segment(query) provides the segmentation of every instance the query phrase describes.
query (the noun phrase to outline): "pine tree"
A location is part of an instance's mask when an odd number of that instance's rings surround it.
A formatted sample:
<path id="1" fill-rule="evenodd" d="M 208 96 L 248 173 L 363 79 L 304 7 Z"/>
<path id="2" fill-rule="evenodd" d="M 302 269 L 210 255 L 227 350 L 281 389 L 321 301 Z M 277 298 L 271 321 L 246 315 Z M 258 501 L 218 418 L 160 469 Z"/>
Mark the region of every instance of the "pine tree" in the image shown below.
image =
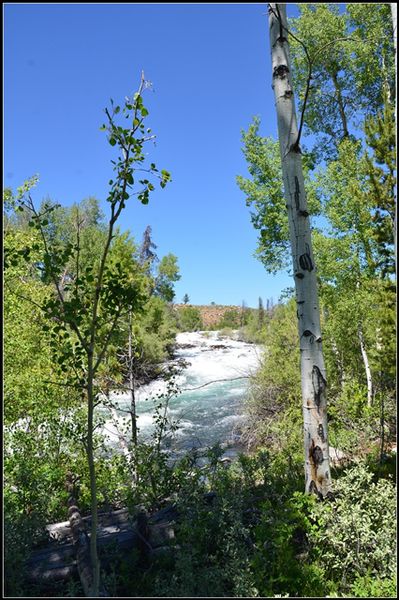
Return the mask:
<path id="1" fill-rule="evenodd" d="M 264 321 L 264 309 L 263 302 L 261 297 L 259 297 L 258 304 L 258 325 L 259 329 L 261 329 L 263 325 Z"/>
<path id="2" fill-rule="evenodd" d="M 153 263 L 157 258 L 157 254 L 151 250 L 156 249 L 157 245 L 153 242 L 151 237 L 152 231 L 151 227 L 152 226 L 148 225 L 145 230 L 143 236 L 143 240 L 140 251 L 140 256 L 139 261 L 141 265 L 147 265 L 149 272 Z"/>

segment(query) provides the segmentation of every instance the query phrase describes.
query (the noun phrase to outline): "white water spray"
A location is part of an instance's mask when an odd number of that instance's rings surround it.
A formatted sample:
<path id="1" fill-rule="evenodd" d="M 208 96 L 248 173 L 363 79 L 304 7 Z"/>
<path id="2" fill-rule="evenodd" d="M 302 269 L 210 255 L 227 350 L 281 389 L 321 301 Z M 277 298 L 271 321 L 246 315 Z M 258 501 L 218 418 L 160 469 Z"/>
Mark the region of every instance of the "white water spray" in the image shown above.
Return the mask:
<path id="1" fill-rule="evenodd" d="M 175 380 L 181 391 L 179 395 L 172 397 L 169 403 L 168 416 L 179 424 L 171 442 L 171 447 L 176 451 L 192 448 L 203 448 L 218 442 L 233 446 L 235 441 L 234 430 L 243 419 L 243 401 L 248 387 L 249 377 L 255 373 L 259 365 L 261 350 L 259 346 L 221 335 L 220 332 L 201 332 L 179 333 L 176 339 L 177 346 L 176 358 L 186 360 L 188 365 Z M 154 405 L 158 395 L 166 393 L 166 383 L 162 381 L 155 381 L 136 390 L 136 399 L 137 423 L 139 430 L 139 439 L 148 439 L 154 429 L 153 417 Z M 119 430 L 126 429 L 128 418 L 122 410 L 129 410 L 131 396 L 127 393 L 115 393 L 110 396 L 117 409 Z M 111 445 L 118 445 L 118 436 L 115 423 L 110 419 L 105 426 L 105 433 L 109 436 Z"/>

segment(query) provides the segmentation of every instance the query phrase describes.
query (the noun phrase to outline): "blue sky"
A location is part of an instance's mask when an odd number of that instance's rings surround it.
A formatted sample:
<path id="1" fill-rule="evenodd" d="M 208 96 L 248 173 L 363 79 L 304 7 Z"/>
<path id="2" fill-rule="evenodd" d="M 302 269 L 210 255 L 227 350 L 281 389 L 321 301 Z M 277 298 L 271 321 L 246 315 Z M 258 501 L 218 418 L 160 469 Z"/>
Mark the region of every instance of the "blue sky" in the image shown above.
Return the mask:
<path id="1" fill-rule="evenodd" d="M 276 119 L 271 81 L 266 4 L 4 4 L 4 150 L 4 185 L 15 189 L 36 172 L 41 180 L 33 195 L 38 204 L 47 195 L 65 206 L 89 196 L 97 197 L 106 213 L 107 184 L 112 175 L 114 151 L 99 128 L 104 121 L 104 110 L 112 96 L 116 104 L 137 89 L 142 68 L 154 91 L 145 91 L 144 102 L 150 113 L 147 122 L 157 136 L 156 146 L 147 146 L 150 160 L 171 172 L 173 181 L 163 190 L 157 187 L 148 206 L 142 206 L 133 196 L 120 220 L 121 230 L 129 229 L 139 243 L 146 225 L 151 225 L 159 257 L 172 251 L 178 258 L 182 279 L 175 285 L 177 303 L 187 292 L 192 303 L 246 304 L 257 307 L 259 297 L 277 300 L 282 290 L 293 284 L 287 275 L 270 276 L 254 257 L 257 235 L 251 224 L 244 196 L 235 183 L 236 174 L 248 175 L 241 147 L 241 129 L 246 129 L 255 114 L 262 118 L 261 134 L 276 136 Z M 296 15 L 295 5 L 288 5 L 288 16 Z"/>

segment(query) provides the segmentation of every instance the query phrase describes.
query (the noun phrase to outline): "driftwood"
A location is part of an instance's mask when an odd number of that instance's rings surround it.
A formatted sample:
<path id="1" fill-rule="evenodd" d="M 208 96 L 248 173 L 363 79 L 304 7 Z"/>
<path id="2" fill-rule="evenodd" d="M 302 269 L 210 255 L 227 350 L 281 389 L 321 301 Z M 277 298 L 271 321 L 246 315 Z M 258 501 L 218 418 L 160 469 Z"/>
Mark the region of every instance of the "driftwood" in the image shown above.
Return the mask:
<path id="1" fill-rule="evenodd" d="M 107 567 L 107 554 L 101 551 L 112 543 L 121 551 L 128 551 L 136 548 L 141 554 L 144 561 L 148 560 L 154 550 L 168 545 L 174 538 L 174 522 L 177 517 L 176 508 L 172 505 L 155 513 L 148 518 L 143 512 L 139 513 L 139 517 L 134 520 L 130 517 L 127 509 L 104 513 L 99 513 L 98 544 L 103 566 Z M 83 553 L 78 556 L 76 552 L 71 524 L 67 521 L 60 523 L 47 525 L 46 529 L 48 534 L 49 543 L 45 548 L 37 549 L 33 551 L 26 565 L 26 576 L 29 582 L 53 582 L 67 579 L 80 573 L 84 568 L 85 560 Z M 85 527 L 90 532 L 91 516 L 81 518 L 78 533 L 83 541 L 80 528 Z M 90 539 L 90 533 L 85 533 L 86 542 Z M 83 557 L 82 562 L 77 559 Z"/>

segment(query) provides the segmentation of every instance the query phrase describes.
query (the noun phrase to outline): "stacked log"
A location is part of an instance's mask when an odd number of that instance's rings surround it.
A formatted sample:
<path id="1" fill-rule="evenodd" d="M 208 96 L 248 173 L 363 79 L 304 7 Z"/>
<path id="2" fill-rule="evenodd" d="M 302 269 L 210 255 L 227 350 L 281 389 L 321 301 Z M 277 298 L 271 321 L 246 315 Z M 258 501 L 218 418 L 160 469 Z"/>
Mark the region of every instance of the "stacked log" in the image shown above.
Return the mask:
<path id="1" fill-rule="evenodd" d="M 82 550 L 85 548 L 84 541 L 89 544 L 91 516 L 77 518 L 75 507 L 71 513 L 73 526 L 70 521 L 47 525 L 48 544 L 45 548 L 34 550 L 27 562 L 26 571 L 28 581 L 48 583 L 67 579 L 78 574 L 86 573 L 88 555 Z M 105 513 L 99 513 L 98 546 L 100 551 L 112 543 L 116 544 L 120 551 L 129 551 L 135 548 L 144 555 L 144 561 L 149 559 L 153 551 L 169 545 L 174 539 L 174 524 L 177 517 L 177 511 L 173 505 L 155 513 L 147 518 L 143 512 L 139 512 L 140 518 L 132 519 L 127 509 L 122 509 Z M 75 540 L 84 545 L 78 547 L 78 553 Z M 107 562 L 103 560 L 105 567 Z"/>

